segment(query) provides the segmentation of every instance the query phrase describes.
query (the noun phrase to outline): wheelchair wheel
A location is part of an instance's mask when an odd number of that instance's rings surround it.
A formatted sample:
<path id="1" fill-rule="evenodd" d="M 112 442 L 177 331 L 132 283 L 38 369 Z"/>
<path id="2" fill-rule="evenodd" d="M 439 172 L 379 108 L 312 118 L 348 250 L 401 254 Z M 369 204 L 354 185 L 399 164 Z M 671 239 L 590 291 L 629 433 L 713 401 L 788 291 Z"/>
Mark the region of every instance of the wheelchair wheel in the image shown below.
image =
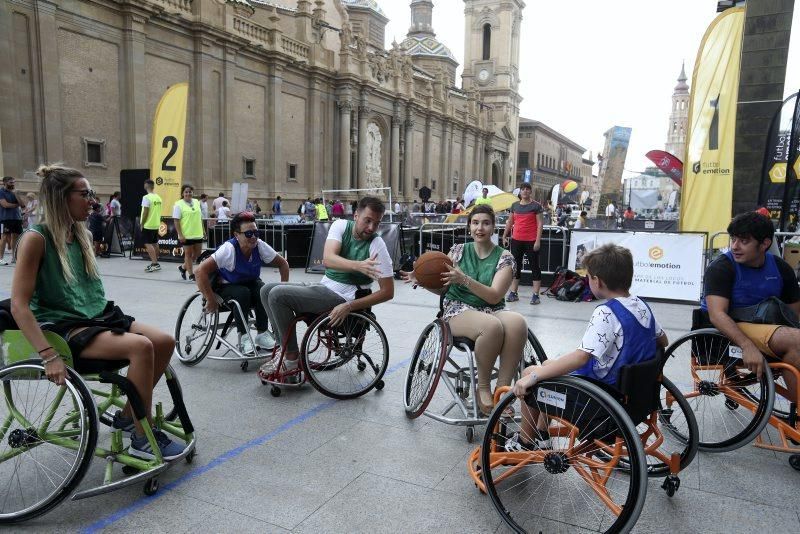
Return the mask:
<path id="1" fill-rule="evenodd" d="M 178 359 L 185 365 L 190 366 L 198 364 L 207 354 L 210 350 L 219 319 L 218 312 L 208 313 L 204 310 L 205 300 L 200 292 L 191 296 L 182 307 L 177 320 L 175 329 L 176 349 Z"/>
<path id="2" fill-rule="evenodd" d="M 688 402 L 683 396 L 678 387 L 667 378 L 662 376 L 659 408 L 655 414 L 656 434 L 647 434 L 647 441 L 643 444 L 646 450 L 648 466 L 648 475 L 656 477 L 662 477 L 670 474 L 670 466 L 661 458 L 647 453 L 648 444 L 655 444 L 656 440 L 664 439 L 657 447 L 656 452 L 669 458 L 674 454 L 678 454 L 680 458 L 680 470 L 687 468 L 696 455 L 699 447 L 699 431 L 695 416 Z M 643 423 L 637 428 L 642 436 L 642 429 L 651 430 Z"/>
<path id="3" fill-rule="evenodd" d="M 539 341 L 530 329 L 527 330 L 527 341 L 523 349 L 523 363 L 525 367 L 536 365 L 541 365 L 547 358 L 544 350 Z"/>
<path id="4" fill-rule="evenodd" d="M 342 400 L 356 398 L 368 392 L 379 384 L 388 366 L 389 352 L 387 339 L 382 329 L 370 313 L 354 312 L 349 314 L 341 324 L 335 327 L 330 326 L 330 318 L 327 314 L 319 317 L 308 329 L 303 338 L 301 351 L 305 373 L 307 378 L 317 390 L 329 397 Z"/>
<path id="5" fill-rule="evenodd" d="M 765 362 L 763 375 L 759 378 L 744 367 L 741 357 L 741 350 L 716 329 L 703 329 L 694 331 L 677 339 L 666 351 L 666 357 L 677 357 L 680 366 L 671 366 L 665 370 L 679 387 L 695 416 L 698 426 L 699 447 L 700 451 L 725 452 L 740 448 L 755 439 L 767 425 L 775 400 L 775 387 L 771 371 Z M 685 369 L 685 362 L 689 362 L 689 368 Z"/>
<path id="6" fill-rule="evenodd" d="M 28 520 L 48 512 L 72 493 L 84 476 L 92 459 L 98 438 L 97 416 L 91 394 L 82 379 L 69 368 L 69 378 L 64 386 L 58 386 L 48 381 L 41 363 L 37 360 L 29 360 L 0 370 L 0 388 L 3 397 L 0 404 L 0 479 L 3 489 L 0 493 L 0 524 L 9 524 Z"/>
<path id="7" fill-rule="evenodd" d="M 412 419 L 420 416 L 426 409 L 433 397 L 443 368 L 446 361 L 446 356 L 450 338 L 449 326 L 442 319 L 437 319 L 427 325 L 418 339 L 407 374 L 404 386 L 404 404 L 406 415 Z"/>
<path id="8" fill-rule="evenodd" d="M 630 419 L 619 404 L 594 384 L 576 377 L 562 377 L 538 383 L 524 401 L 509 393 L 500 400 L 489 418 L 481 449 L 482 478 L 495 509 L 514 532 L 548 532 L 566 530 L 604 532 L 627 532 L 636 523 L 645 501 L 647 486 L 646 462 L 640 440 Z M 541 417 L 540 425 L 547 424 L 549 436 L 535 430 L 536 417 Z M 623 459 L 628 468 L 619 466 Z"/>

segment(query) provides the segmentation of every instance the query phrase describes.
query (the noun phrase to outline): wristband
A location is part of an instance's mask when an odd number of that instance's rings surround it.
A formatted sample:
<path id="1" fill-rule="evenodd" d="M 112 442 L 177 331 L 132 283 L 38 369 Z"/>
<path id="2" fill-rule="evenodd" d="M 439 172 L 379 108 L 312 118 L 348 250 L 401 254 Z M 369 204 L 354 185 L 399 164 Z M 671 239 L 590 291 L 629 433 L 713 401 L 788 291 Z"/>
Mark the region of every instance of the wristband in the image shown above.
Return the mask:
<path id="1" fill-rule="evenodd" d="M 42 359 L 42 364 L 45 366 L 60 358 L 60 355 L 57 353 L 48 359 Z"/>
<path id="2" fill-rule="evenodd" d="M 47 347 L 42 349 L 38 351 L 38 354 L 42 355 L 41 354 L 41 353 L 54 348 L 51 346 Z"/>

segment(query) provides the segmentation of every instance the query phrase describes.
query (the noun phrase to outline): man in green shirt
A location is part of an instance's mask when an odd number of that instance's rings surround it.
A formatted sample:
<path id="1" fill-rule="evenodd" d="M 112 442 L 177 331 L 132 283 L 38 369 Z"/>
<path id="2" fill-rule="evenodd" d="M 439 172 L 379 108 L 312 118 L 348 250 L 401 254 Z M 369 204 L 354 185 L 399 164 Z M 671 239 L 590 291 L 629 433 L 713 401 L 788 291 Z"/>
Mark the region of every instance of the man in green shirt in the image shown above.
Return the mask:
<path id="1" fill-rule="evenodd" d="M 491 205 L 491 201 L 488 196 L 488 188 L 484 187 L 482 190 L 482 196 L 480 197 L 475 201 L 475 206 L 484 204 Z"/>
<path id="2" fill-rule="evenodd" d="M 155 272 L 162 269 L 158 261 L 158 233 L 161 221 L 162 207 L 162 200 L 160 196 L 154 192 L 154 181 L 148 178 L 144 183 L 146 194 L 142 197 L 141 208 L 140 223 L 144 245 L 151 260 L 151 264 L 145 268 L 145 272 Z"/>
<path id="3" fill-rule="evenodd" d="M 365 309 L 392 299 L 394 294 L 393 263 L 385 243 L 376 233 L 386 208 L 382 201 L 373 197 L 365 197 L 360 200 L 353 220 L 340 219 L 331 224 L 324 247 L 323 261 L 326 268 L 324 276 L 319 284 L 308 285 L 279 283 L 267 284 L 261 289 L 261 299 L 275 333 L 279 339 L 284 339 L 293 318 L 298 314 L 307 313 L 319 314 L 329 312 L 332 326 L 337 326 L 351 312 Z M 296 336 L 292 335 L 288 339 L 284 362 L 287 371 L 297 367 L 299 354 Z M 268 376 L 277 371 L 277 357 L 263 365 L 259 373 Z M 371 287 L 374 280 L 378 281 L 379 287 L 377 291 L 363 295 Z"/>

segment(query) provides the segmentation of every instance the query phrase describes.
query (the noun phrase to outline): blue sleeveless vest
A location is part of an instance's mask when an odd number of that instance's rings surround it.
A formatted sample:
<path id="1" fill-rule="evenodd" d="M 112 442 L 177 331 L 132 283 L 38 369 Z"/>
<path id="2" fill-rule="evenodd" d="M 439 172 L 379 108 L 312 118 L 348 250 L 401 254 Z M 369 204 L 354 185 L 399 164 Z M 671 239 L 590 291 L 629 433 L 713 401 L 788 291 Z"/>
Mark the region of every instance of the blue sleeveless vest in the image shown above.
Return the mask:
<path id="1" fill-rule="evenodd" d="M 729 250 L 725 255 L 734 265 L 736 276 L 729 305 L 729 309 L 741 308 L 754 305 L 772 296 L 780 297 L 783 289 L 783 280 L 774 255 L 768 253 L 765 257 L 765 263 L 759 268 L 748 267 L 735 262 L 732 254 Z M 701 301 L 701 309 L 707 310 L 707 304 L 704 295 Z"/>
<path id="2" fill-rule="evenodd" d="M 245 258 L 236 237 L 226 241 L 232 244 L 235 250 L 235 258 L 234 271 L 229 271 L 220 267 L 219 272 L 220 276 L 227 282 L 231 284 L 252 281 L 260 278 L 261 262 L 259 251 L 257 245 L 253 250 L 249 259 Z"/>
<path id="3" fill-rule="evenodd" d="M 595 371 L 595 358 L 592 359 L 572 374 L 587 377 L 607 384 L 613 387 L 617 386 L 621 366 L 647 361 L 655 356 L 657 347 L 656 343 L 655 320 L 650 307 L 642 301 L 651 313 L 650 323 L 648 327 L 642 326 L 634 315 L 621 303 L 615 299 L 611 299 L 605 305 L 609 307 L 621 324 L 623 333 L 623 346 L 613 366 L 604 377 L 598 376 Z"/>

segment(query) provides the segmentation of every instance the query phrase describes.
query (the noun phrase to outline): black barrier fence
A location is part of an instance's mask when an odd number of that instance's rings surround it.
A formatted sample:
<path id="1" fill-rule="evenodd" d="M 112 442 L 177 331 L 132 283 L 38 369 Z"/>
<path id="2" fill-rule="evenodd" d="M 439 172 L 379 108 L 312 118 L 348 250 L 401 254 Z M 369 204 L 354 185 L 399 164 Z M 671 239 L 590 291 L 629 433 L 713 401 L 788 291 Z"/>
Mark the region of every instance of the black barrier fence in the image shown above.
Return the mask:
<path id="1" fill-rule="evenodd" d="M 641 219 L 623 219 L 622 226 L 622 230 L 633 231 L 673 232 L 678 232 L 678 220 L 663 220 Z"/>
<path id="2" fill-rule="evenodd" d="M 314 224 L 313 235 L 310 248 L 308 252 L 308 260 L 306 264 L 306 273 L 324 273 L 325 269 L 323 262 L 324 245 L 326 240 L 331 223 L 326 223 L 318 222 Z M 393 262 L 393 270 L 398 270 L 400 266 L 401 246 L 400 240 L 401 226 L 399 223 L 381 223 L 378 230 L 379 235 L 384 241 L 386 245 Z"/>

